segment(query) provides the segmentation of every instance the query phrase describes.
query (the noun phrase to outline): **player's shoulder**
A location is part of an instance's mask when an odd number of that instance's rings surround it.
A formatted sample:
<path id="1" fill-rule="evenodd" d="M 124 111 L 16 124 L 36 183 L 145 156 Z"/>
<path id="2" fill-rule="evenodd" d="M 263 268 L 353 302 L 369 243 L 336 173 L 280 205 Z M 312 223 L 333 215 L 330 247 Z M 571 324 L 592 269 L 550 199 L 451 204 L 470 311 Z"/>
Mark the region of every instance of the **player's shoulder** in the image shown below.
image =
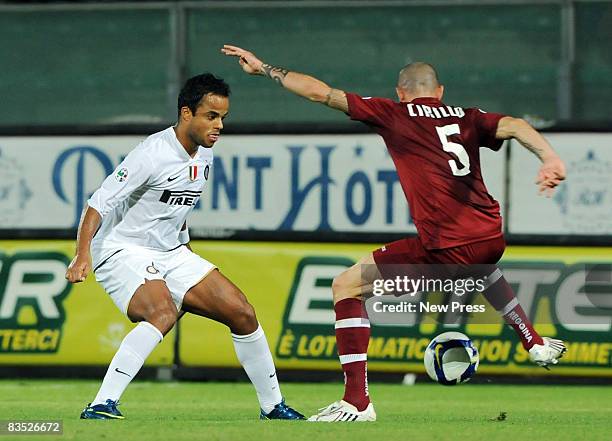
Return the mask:
<path id="1" fill-rule="evenodd" d="M 384 97 L 368 96 L 362 96 L 358 94 L 351 93 L 351 95 L 360 100 L 364 102 L 379 105 L 391 106 L 398 105 L 399 103 L 389 98 Z"/>
<path id="2" fill-rule="evenodd" d="M 137 148 L 144 149 L 152 149 L 169 144 L 171 139 L 170 136 L 174 135 L 172 126 L 150 135 L 141 142 Z"/>
<path id="3" fill-rule="evenodd" d="M 475 117 L 480 117 L 485 116 L 490 114 L 494 115 L 496 114 L 495 112 L 491 112 L 481 107 L 464 107 L 463 109 L 466 115 L 469 115 Z"/>
<path id="4" fill-rule="evenodd" d="M 168 147 L 168 130 L 172 130 L 172 127 L 153 134 L 145 138 L 128 153 L 126 160 L 130 164 L 140 164 L 140 166 L 146 165 L 146 169 L 152 173 L 158 168 L 155 164 L 163 163 L 163 161 L 154 161 L 153 158 L 160 158 L 171 150 Z"/>
<path id="5" fill-rule="evenodd" d="M 168 128 L 150 135 L 143 140 L 136 146 L 132 152 L 135 156 L 141 156 L 139 155 L 150 157 L 153 155 L 157 157 L 162 154 L 172 151 L 173 150 L 167 147 L 172 145 L 172 140 L 170 136 L 174 135 L 172 127 Z"/>
<path id="6" fill-rule="evenodd" d="M 456 106 L 451 106 L 454 107 L 461 107 L 465 113 L 474 113 L 476 112 L 485 113 L 487 112 L 478 107 L 474 107 Z"/>
<path id="7" fill-rule="evenodd" d="M 367 115 L 375 115 L 379 122 L 386 121 L 390 121 L 389 118 L 393 118 L 395 115 L 404 114 L 405 105 L 399 102 L 386 97 L 366 96 L 361 96 L 353 94 L 351 97 L 347 96 L 350 111 L 352 115 L 356 114 L 359 115 L 359 112 L 363 112 Z"/>
<path id="8" fill-rule="evenodd" d="M 199 154 L 202 159 L 207 162 L 212 162 L 214 155 L 213 148 L 209 147 L 207 147 L 199 146 Z"/>
<path id="9" fill-rule="evenodd" d="M 471 107 L 465 109 L 466 119 L 472 124 L 476 125 L 481 128 L 484 127 L 495 129 L 497 125 L 502 118 L 506 116 L 505 114 L 491 111 L 487 111 L 480 107 Z"/>

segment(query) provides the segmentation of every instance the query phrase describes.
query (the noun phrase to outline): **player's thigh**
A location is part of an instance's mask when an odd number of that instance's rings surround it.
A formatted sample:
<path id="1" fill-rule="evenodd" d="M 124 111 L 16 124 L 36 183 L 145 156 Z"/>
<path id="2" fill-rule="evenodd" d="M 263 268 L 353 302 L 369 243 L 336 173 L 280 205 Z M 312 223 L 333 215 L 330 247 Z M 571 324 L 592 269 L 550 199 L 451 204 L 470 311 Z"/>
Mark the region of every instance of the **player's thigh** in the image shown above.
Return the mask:
<path id="1" fill-rule="evenodd" d="M 226 325 L 235 333 L 243 335 L 254 332 L 257 328 L 258 324 L 254 309 L 248 302 L 242 291 L 218 270 L 213 270 L 206 277 L 188 290 L 183 299 L 182 309 L 187 312 L 212 319 Z"/>
<path id="2" fill-rule="evenodd" d="M 159 280 L 164 281 L 163 277 L 159 270 L 159 266 L 154 261 L 154 257 L 145 250 L 129 249 L 124 249 L 117 252 L 96 267 L 94 272 L 96 279 L 109 295 L 115 304 L 123 314 L 127 314 L 129 303 L 139 287 L 145 283 L 145 281 Z"/>
<path id="3" fill-rule="evenodd" d="M 447 258 L 453 261 L 453 263 L 462 263 L 472 265 L 492 265 L 497 263 L 503 255 L 506 245 L 503 235 L 499 237 L 469 244 L 447 250 L 448 256 Z"/>
<path id="4" fill-rule="evenodd" d="M 240 289 L 226 277 L 218 271 L 215 265 L 185 247 L 181 247 L 168 255 L 168 274 L 166 274 L 166 281 L 175 301 L 180 307 L 184 311 L 212 319 L 227 325 L 234 333 L 243 334 L 255 331 L 257 327 L 257 321 L 254 310 Z"/>
<path id="5" fill-rule="evenodd" d="M 384 267 L 394 265 L 424 264 L 433 263 L 431 259 L 430 252 L 424 248 L 418 236 L 414 237 L 404 238 L 387 244 L 376 250 L 372 253 L 375 262 L 380 272 L 384 274 Z"/>
<path id="6" fill-rule="evenodd" d="M 166 270 L 165 279 L 173 299 L 179 310 L 183 308 L 184 297 L 189 290 L 197 285 L 211 274 L 216 269 L 215 265 L 190 250 L 187 247 L 183 246 L 170 252 L 162 253 L 161 257 L 164 261 L 164 266 Z"/>
<path id="7" fill-rule="evenodd" d="M 164 335 L 172 328 L 178 319 L 178 311 L 167 286 L 164 280 L 145 280 L 143 284 L 139 286 L 130 300 L 127 311 L 127 315 L 132 322 L 146 321 L 152 324 Z"/>
<path id="8" fill-rule="evenodd" d="M 421 277 L 429 264 L 436 263 L 432 258 L 429 250 L 425 249 L 418 237 L 411 237 L 402 239 L 387 244 L 373 252 L 373 257 L 377 268 L 383 279 L 390 279 L 399 276 L 408 276 L 414 278 Z"/>
<path id="9" fill-rule="evenodd" d="M 490 275 L 498 269 L 496 264 L 501 258 L 505 249 L 505 241 L 503 236 L 495 238 L 451 248 L 432 251 L 437 261 L 453 268 L 458 277 L 464 277 L 468 276 L 479 277 L 485 277 Z"/>
<path id="10" fill-rule="evenodd" d="M 164 333 L 171 327 L 176 319 L 177 309 L 172 301 L 171 296 L 154 256 L 143 250 L 124 249 L 118 252 L 97 267 L 95 272 L 96 280 L 100 283 L 119 309 L 134 322 L 143 320 L 150 321 Z"/>

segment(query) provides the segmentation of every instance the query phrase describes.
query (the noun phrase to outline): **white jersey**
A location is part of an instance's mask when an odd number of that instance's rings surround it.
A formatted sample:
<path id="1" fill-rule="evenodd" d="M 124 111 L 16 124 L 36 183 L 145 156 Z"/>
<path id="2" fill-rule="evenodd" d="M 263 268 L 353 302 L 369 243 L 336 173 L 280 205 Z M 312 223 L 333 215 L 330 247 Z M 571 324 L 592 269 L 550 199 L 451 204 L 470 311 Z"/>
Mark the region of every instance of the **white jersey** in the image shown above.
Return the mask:
<path id="1" fill-rule="evenodd" d="M 192 159 L 177 138 L 173 128 L 169 128 L 148 137 L 133 150 L 128 155 L 104 181 L 102 185 L 88 200 L 88 205 L 101 215 L 102 221 L 99 229 L 94 236 L 91 248 L 94 268 L 114 253 L 131 245 L 135 245 L 159 251 L 169 251 L 180 246 L 179 233 L 188 215 L 199 200 L 213 163 L 213 153 L 211 148 L 200 147 Z"/>

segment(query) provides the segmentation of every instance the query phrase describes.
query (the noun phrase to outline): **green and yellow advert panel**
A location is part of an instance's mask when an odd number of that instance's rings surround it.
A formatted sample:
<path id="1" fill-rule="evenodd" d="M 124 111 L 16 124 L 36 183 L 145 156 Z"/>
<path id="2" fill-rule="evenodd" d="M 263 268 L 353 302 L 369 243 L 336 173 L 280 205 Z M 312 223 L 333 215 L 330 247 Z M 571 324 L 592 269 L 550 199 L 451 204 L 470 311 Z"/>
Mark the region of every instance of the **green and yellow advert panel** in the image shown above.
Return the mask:
<path id="1" fill-rule="evenodd" d="M 104 365 L 109 362 L 123 337 L 133 325 L 120 313 L 91 274 L 83 284 L 69 285 L 63 277 L 74 250 L 73 241 L 1 241 L 0 246 L 0 365 Z M 196 241 L 191 243 L 194 251 L 213 263 L 243 291 L 256 310 L 279 369 L 339 370 L 335 342 L 331 285 L 333 278 L 376 247 L 372 245 L 209 241 Z M 539 333 L 566 341 L 568 351 L 554 370 L 554 375 L 612 377 L 612 310 L 607 303 L 612 295 L 612 248 L 508 247 L 500 266 Z M 514 331 L 504 323 L 490 305 L 486 304 L 484 314 L 467 314 L 459 323 L 448 324 L 439 312 L 412 313 L 402 324 L 373 325 L 369 349 L 369 369 L 373 371 L 402 372 L 424 372 L 422 361 L 424 350 L 432 337 L 448 330 L 463 332 L 472 338 L 480 353 L 480 372 L 507 375 L 547 375 L 546 371 L 531 364 Z M 225 326 L 187 313 L 179 322 L 180 331 L 176 346 L 174 332 L 170 333 L 147 361 L 148 365 L 171 366 L 176 362 L 187 367 L 238 367 L 229 330 Z M 594 289 L 585 289 L 592 266 L 600 268 Z"/>

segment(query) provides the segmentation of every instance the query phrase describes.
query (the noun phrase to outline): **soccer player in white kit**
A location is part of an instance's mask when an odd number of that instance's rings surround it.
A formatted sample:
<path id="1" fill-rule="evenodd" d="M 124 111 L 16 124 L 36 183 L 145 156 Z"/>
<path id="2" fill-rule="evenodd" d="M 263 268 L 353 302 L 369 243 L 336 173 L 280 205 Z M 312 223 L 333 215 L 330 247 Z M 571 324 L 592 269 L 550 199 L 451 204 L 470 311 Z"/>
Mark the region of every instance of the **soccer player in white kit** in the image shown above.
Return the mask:
<path id="1" fill-rule="evenodd" d="M 185 312 L 213 319 L 230 327 L 237 356 L 255 388 L 260 405 L 260 419 L 304 419 L 303 415 L 286 405 L 280 391 L 273 360 L 263 331 L 245 295 L 211 263 L 191 251 L 186 219 L 197 202 L 208 179 L 213 162 L 212 147 L 219 137 L 229 106 L 229 85 L 212 74 L 202 74 L 189 79 L 178 96 L 178 121 L 176 125 L 150 136 L 132 150 L 89 200 L 79 225 L 76 255 L 67 269 L 66 277 L 72 284 L 84 281 L 92 267 L 97 281 L 101 284 L 119 309 L 132 321 L 139 323 L 123 340 L 110 365 L 97 395 L 81 414 L 82 419 L 124 419 L 117 407 L 119 398 L 140 369 L 148 356 Z"/>

